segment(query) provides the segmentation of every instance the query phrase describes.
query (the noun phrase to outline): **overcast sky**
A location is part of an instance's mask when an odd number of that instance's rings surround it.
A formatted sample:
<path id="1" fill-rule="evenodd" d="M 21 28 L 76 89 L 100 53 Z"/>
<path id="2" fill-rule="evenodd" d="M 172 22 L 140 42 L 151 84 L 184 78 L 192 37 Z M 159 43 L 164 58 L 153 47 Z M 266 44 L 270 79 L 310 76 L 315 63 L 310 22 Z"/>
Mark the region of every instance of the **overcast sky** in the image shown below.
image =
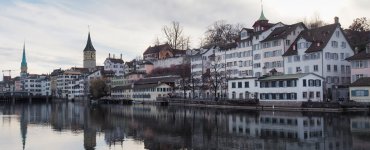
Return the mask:
<path id="1" fill-rule="evenodd" d="M 241 23 L 250 28 L 255 20 L 259 18 L 261 7 L 261 0 L 88 0 L 61 0 L 57 1 L 47 0 L 0 0 L 0 70 L 9 69 L 15 70 L 12 75 L 19 75 L 23 42 L 26 41 L 26 50 L 29 73 L 50 73 L 53 69 L 60 68 L 65 69 L 76 66 L 82 67 L 82 53 L 86 43 L 88 30 L 88 25 L 90 25 L 91 36 L 93 44 L 97 52 L 97 65 L 102 65 L 109 52 L 118 56 L 122 53 L 124 61 L 128 61 L 142 54 L 144 50 L 152 44 L 157 36 L 161 37 L 161 27 L 173 21 L 178 21 L 183 26 L 185 34 L 190 36 L 193 48 L 198 46 L 201 38 L 207 27 L 217 20 L 224 20 L 230 23 Z M 356 17 L 368 17 L 370 5 L 369 0 L 264 0 L 263 4 L 265 16 L 273 23 L 280 22 L 290 24 L 301 21 L 305 18 L 309 19 L 318 14 L 326 23 L 332 23 L 335 16 L 339 17 L 342 27 L 347 28 Z"/>

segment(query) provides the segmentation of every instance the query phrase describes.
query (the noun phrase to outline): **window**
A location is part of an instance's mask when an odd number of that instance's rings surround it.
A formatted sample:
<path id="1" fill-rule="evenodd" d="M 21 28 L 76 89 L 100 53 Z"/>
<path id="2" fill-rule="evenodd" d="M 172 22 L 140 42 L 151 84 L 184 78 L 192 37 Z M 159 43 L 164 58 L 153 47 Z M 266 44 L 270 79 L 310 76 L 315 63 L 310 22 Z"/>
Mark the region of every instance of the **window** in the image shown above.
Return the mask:
<path id="1" fill-rule="evenodd" d="M 238 82 L 238 88 L 242 88 L 242 82 Z"/>
<path id="2" fill-rule="evenodd" d="M 346 48 L 346 42 L 342 42 L 341 44 L 341 48 L 344 48 L 342 49 Z"/>
<path id="3" fill-rule="evenodd" d="M 369 96 L 369 90 L 352 90 L 351 93 L 352 96 L 357 97 L 364 97 Z"/>
<path id="4" fill-rule="evenodd" d="M 339 35 L 339 31 L 336 31 L 336 37 L 339 37 L 340 33 Z"/>
<path id="5" fill-rule="evenodd" d="M 333 48 L 337 48 L 338 46 L 338 42 L 336 41 L 332 41 L 331 43 Z"/>
<path id="6" fill-rule="evenodd" d="M 337 65 L 333 65 L 333 69 L 335 73 L 336 72 L 338 71 Z"/>
<path id="7" fill-rule="evenodd" d="M 286 45 L 290 45 L 290 40 L 286 40 Z"/>
<path id="8" fill-rule="evenodd" d="M 245 88 L 249 88 L 249 82 L 244 82 Z"/>
<path id="9" fill-rule="evenodd" d="M 316 97 L 319 98 L 320 98 L 320 92 L 316 92 Z"/>
<path id="10" fill-rule="evenodd" d="M 317 72 L 318 70 L 318 65 L 314 65 L 314 71 Z"/>
<path id="11" fill-rule="evenodd" d="M 307 92 L 303 92 L 303 98 L 307 98 Z"/>
<path id="12" fill-rule="evenodd" d="M 331 66 L 329 65 L 327 65 L 327 71 L 330 72 L 331 70 Z"/>
<path id="13" fill-rule="evenodd" d="M 307 85 L 306 79 L 303 79 L 303 87 L 306 87 Z"/>
<path id="14" fill-rule="evenodd" d="M 234 82 L 232 82 L 232 88 L 236 88 L 236 83 Z"/>
<path id="15" fill-rule="evenodd" d="M 309 96 L 310 100 L 312 98 L 314 98 L 314 92 L 309 92 Z"/>
<path id="16" fill-rule="evenodd" d="M 301 71 L 300 67 L 296 67 L 296 72 L 298 73 L 302 72 Z"/>

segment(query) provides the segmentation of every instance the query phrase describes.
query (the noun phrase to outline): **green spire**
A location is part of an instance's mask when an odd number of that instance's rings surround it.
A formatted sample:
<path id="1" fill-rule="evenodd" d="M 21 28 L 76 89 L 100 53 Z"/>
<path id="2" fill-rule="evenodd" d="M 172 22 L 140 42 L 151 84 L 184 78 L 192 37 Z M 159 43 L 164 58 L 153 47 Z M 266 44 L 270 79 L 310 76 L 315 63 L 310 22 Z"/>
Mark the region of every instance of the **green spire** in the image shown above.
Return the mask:
<path id="1" fill-rule="evenodd" d="M 25 42 L 23 48 L 23 53 L 22 58 L 21 67 L 27 67 L 26 55 L 25 50 Z"/>
<path id="2" fill-rule="evenodd" d="M 263 10 L 263 6 L 261 3 L 261 14 L 259 19 L 257 20 L 268 20 L 264 15 Z M 262 3 L 262 1 L 260 2 Z"/>

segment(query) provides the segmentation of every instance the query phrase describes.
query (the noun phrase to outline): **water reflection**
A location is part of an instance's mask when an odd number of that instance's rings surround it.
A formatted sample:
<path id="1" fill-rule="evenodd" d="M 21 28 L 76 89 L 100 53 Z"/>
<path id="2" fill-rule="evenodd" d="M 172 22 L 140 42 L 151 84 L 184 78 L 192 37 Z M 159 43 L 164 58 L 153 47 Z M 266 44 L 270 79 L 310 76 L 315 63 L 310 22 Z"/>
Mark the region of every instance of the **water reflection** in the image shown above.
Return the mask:
<path id="1" fill-rule="evenodd" d="M 118 149 L 161 149 L 165 150 L 180 149 L 229 149 L 294 150 L 298 149 L 303 150 L 309 149 L 328 150 L 367 149 L 370 145 L 370 117 L 366 114 L 360 114 L 316 113 L 256 111 L 241 111 L 197 108 L 179 107 L 161 107 L 144 105 L 124 106 L 111 105 L 97 106 L 92 106 L 76 103 L 52 103 L 54 104 L 10 105 L 0 105 L 0 113 L 2 117 L 0 133 L 6 132 L 5 130 L 19 130 L 21 143 L 15 143 L 5 134 L 0 134 L 0 140 L 9 138 L 7 143 L 0 142 L 1 147 L 31 149 L 49 142 L 54 143 L 50 149 L 65 149 L 65 145 L 69 145 L 73 149 L 109 149 L 113 148 Z M 45 133 L 47 139 L 40 140 L 34 137 Z M 74 136 L 81 137 L 77 143 L 70 142 Z M 70 136 L 64 136 L 66 132 L 73 134 Z M 14 129 L 8 126 L 20 126 Z M 53 133 L 47 134 L 50 130 Z"/>

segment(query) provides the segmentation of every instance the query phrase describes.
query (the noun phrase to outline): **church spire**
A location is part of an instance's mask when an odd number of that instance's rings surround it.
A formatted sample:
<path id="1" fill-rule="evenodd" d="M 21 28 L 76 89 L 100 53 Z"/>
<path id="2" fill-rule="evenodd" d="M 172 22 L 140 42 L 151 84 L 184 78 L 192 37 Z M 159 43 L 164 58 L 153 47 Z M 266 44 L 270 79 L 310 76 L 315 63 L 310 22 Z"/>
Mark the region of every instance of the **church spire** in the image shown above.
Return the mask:
<path id="1" fill-rule="evenodd" d="M 93 46 L 91 41 L 90 34 L 90 30 L 88 33 L 88 37 L 86 46 L 84 50 L 85 51 L 96 51 Z"/>
<path id="2" fill-rule="evenodd" d="M 268 20 L 265 16 L 263 10 L 263 5 L 262 0 L 261 1 L 261 14 L 259 19 L 257 20 Z"/>
<path id="3" fill-rule="evenodd" d="M 24 42 L 23 49 L 23 53 L 22 58 L 21 67 L 27 67 L 26 55 L 25 50 L 25 44 Z"/>
<path id="4" fill-rule="evenodd" d="M 21 71 L 20 75 L 22 79 L 23 78 L 27 77 L 27 68 L 28 70 L 26 58 L 25 46 L 25 42 L 24 41 L 23 50 L 22 58 L 21 67 Z"/>

